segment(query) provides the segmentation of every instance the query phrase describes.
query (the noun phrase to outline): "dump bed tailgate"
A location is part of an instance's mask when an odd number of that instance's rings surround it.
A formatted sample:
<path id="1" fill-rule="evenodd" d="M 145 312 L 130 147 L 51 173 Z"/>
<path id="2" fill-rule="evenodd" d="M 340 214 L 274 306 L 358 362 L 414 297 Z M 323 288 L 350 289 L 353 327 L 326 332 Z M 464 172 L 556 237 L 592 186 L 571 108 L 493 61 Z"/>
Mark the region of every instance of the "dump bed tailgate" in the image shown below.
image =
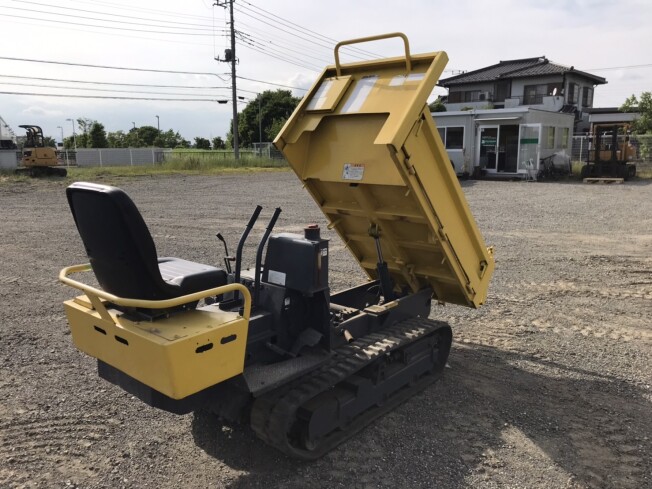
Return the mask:
<path id="1" fill-rule="evenodd" d="M 410 56 L 407 41 L 402 35 L 389 35 L 403 37 L 407 57 L 340 65 L 336 51 L 336 64 L 326 68 L 292 115 L 274 142 L 324 213 L 331 228 L 336 231 L 371 279 L 376 277 L 377 251 L 372 234 L 379 233 L 382 252 L 395 284 L 416 291 L 426 287 L 432 288 L 438 300 L 478 308 L 485 300 L 494 265 L 492 253 L 486 246 L 474 220 L 429 111 L 426 103 L 447 61 L 446 53 L 440 52 Z"/>

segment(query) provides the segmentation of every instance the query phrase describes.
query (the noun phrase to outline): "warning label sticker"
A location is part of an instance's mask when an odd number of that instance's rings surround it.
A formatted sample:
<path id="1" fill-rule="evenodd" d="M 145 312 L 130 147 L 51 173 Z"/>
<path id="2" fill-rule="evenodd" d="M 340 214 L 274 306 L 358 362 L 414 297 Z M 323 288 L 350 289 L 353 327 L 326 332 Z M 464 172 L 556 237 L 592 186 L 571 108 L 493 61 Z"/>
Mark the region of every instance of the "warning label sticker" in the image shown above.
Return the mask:
<path id="1" fill-rule="evenodd" d="M 345 163 L 343 168 L 343 172 L 342 177 L 344 180 L 348 180 L 361 181 L 363 178 L 365 165 L 361 164 Z"/>

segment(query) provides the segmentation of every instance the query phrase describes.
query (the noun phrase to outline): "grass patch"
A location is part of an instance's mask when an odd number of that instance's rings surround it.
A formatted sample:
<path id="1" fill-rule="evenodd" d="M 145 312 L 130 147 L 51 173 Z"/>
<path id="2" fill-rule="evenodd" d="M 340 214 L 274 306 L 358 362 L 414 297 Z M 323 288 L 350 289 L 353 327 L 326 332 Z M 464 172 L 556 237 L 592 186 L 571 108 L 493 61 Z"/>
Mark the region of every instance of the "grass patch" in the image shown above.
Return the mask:
<path id="1" fill-rule="evenodd" d="M 67 179 L 71 181 L 80 180 L 110 180 L 114 178 L 175 175 L 214 175 L 226 173 L 241 173 L 275 171 L 285 171 L 290 168 L 284 159 L 273 159 L 244 156 L 238 161 L 231 157 L 214 154 L 198 155 L 196 151 L 185 154 L 176 152 L 165 162 L 158 164 L 128 166 L 80 167 L 69 167 Z M 0 184 L 4 184 L 21 181 L 30 181 L 31 177 L 23 175 L 15 175 L 14 170 L 0 170 Z M 50 179 L 61 180 L 61 177 L 43 177 L 39 180 Z"/>
<path id="2" fill-rule="evenodd" d="M 160 165 L 162 169 L 166 169 L 176 171 L 193 171 L 206 172 L 210 173 L 227 169 L 249 170 L 253 169 L 288 168 L 287 162 L 283 159 L 275 159 L 254 157 L 242 154 L 240 160 L 235 160 L 229 153 L 209 152 L 204 153 L 195 151 L 191 152 L 175 151 L 165 162 Z"/>

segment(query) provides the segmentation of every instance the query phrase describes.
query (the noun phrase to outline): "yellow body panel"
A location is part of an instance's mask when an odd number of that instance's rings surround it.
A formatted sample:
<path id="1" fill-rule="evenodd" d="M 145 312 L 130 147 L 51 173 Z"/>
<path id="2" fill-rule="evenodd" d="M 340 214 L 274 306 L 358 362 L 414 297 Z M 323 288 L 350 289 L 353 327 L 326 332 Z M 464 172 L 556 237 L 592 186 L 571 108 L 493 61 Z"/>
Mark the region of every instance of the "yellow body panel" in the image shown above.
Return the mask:
<path id="1" fill-rule="evenodd" d="M 40 166 L 49 167 L 58 165 L 58 161 L 55 148 L 47 147 L 37 147 L 33 148 L 24 148 L 24 155 L 22 159 L 22 165 L 28 167 Z M 30 153 L 28 157 L 25 153 L 26 152 Z"/>
<path id="2" fill-rule="evenodd" d="M 115 310 L 107 309 L 113 320 L 102 319 L 86 297 L 64 302 L 74 344 L 77 348 L 91 356 L 101 360 L 158 391 L 174 399 L 181 399 L 239 374 L 243 371 L 248 328 L 248 321 L 236 313 L 220 311 L 217 306 L 209 306 L 152 322 L 135 322 L 123 318 Z"/>
<path id="3" fill-rule="evenodd" d="M 445 52 L 410 55 L 406 37 L 400 34 L 344 42 L 340 45 L 389 37 L 403 37 L 407 57 L 402 57 L 340 65 L 336 50 L 336 65 L 327 67 L 294 112 L 274 142 L 324 213 L 331 228 L 336 230 L 370 278 L 376 278 L 377 252 L 370 228 L 379 230 L 383 254 L 395 284 L 408 287 L 415 291 L 427 286 L 432 287 L 438 300 L 478 308 L 486 299 L 488 286 L 494 267 L 493 253 L 486 246 L 474 220 L 427 107 L 426 103 L 447 62 Z"/>
<path id="4" fill-rule="evenodd" d="M 152 388 L 174 399 L 181 399 L 233 377 L 243 372 L 251 306 L 251 297 L 247 288 L 237 282 L 175 298 L 156 301 L 122 298 L 70 278 L 71 274 L 92 271 L 89 263 L 65 268 L 59 273 L 59 280 L 65 284 L 80 290 L 86 294 L 64 303 L 74 343 L 78 349 L 110 365 Z M 220 310 L 218 306 L 207 306 L 194 310 L 179 312 L 166 318 L 143 322 L 126 319 L 119 311 L 111 308 L 111 303 L 126 307 L 150 309 L 172 308 L 208 297 L 238 290 L 244 301 L 242 314 Z"/>

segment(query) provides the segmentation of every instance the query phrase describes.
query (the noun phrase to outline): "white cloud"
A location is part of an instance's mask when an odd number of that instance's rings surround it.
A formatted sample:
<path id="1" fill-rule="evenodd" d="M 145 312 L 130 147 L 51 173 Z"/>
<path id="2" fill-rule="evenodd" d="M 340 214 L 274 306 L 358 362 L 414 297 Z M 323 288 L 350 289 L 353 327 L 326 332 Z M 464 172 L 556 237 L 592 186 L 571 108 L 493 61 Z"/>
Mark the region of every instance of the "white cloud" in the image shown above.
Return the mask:
<path id="1" fill-rule="evenodd" d="M 543 55 L 559 63 L 581 68 L 601 68 L 652 63 L 648 47 L 652 42 L 649 20 L 652 16 L 652 3 L 647 0 L 550 0 L 543 3 L 533 0 L 463 0 L 452 2 L 421 0 L 399 3 L 386 0 L 332 0 L 328 2 L 285 0 L 252 0 L 236 2 L 236 30 L 255 38 L 237 45 L 238 73 L 244 77 L 308 89 L 324 65 L 333 63 L 334 41 L 400 30 L 408 35 L 413 53 L 445 50 L 450 58 L 448 69 L 473 70 L 502 60 Z M 157 85 L 225 86 L 230 84 L 229 65 L 213 60 L 229 45 L 224 36 L 210 37 L 214 17 L 205 0 L 181 3 L 171 0 L 114 1 L 97 3 L 79 0 L 46 1 L 40 9 L 63 13 L 67 16 L 27 14 L 31 19 L 17 19 L 12 15 L 26 15 L 18 1 L 7 5 L 18 9 L 0 8 L 3 38 L 17 41 L 0 44 L 0 56 L 55 60 L 82 63 L 224 74 L 224 81 L 205 75 L 135 72 L 0 60 L 0 75 L 11 75 Z M 207 102 L 186 103 L 180 102 L 40 98 L 0 94 L 0 115 L 13 125 L 29 122 L 41 125 L 48 135 L 59 135 L 58 125 L 70 131 L 66 118 L 86 117 L 99 120 L 109 130 L 128 129 L 133 125 L 156 125 L 155 114 L 160 116 L 161 128 L 178 130 L 188 139 L 226 134 L 231 116 L 231 106 Z M 595 105 L 618 106 L 628 95 L 650 89 L 651 68 L 593 72 L 608 79 L 609 85 L 596 88 Z M 359 46 L 379 56 L 399 56 L 403 49 L 400 41 L 391 40 Z M 2 85 L 1 91 L 110 95 L 112 93 Z M 98 28 L 99 22 L 73 16 L 97 16 L 80 10 L 102 11 L 114 14 L 113 20 L 136 24 L 114 23 L 110 25 L 135 31 Z M 254 92 L 278 88 L 272 85 L 240 79 L 237 88 Z M 182 22 L 192 26 L 194 36 L 166 35 L 137 30 L 181 30 Z M 136 91 L 188 93 L 194 90 L 125 86 L 120 89 Z M 226 27 L 223 9 L 215 9 L 215 25 L 219 30 Z M 230 97 L 229 88 L 209 90 L 212 99 Z M 158 97 L 154 94 L 112 94 L 125 96 Z M 343 63 L 354 58 L 343 53 Z M 18 84 L 36 81 L 12 80 Z M 306 93 L 295 89 L 295 95 Z"/>

